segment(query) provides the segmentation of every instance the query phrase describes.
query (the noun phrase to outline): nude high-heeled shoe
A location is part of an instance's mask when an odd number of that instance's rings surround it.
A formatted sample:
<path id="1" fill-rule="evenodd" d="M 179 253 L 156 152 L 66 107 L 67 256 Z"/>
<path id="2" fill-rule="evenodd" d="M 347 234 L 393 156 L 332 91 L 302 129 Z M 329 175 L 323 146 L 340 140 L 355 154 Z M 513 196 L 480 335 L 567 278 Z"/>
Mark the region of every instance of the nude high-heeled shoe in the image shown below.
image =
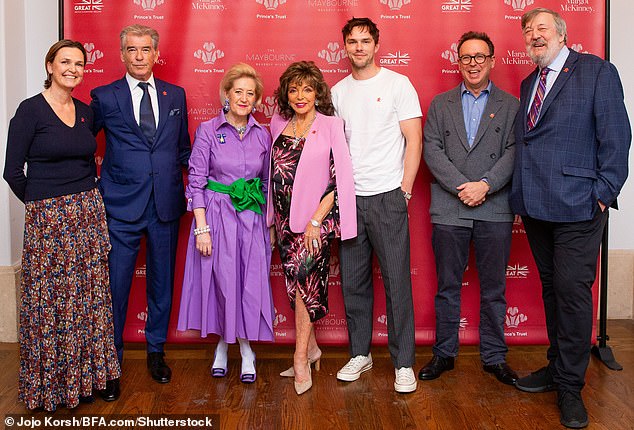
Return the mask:
<path id="1" fill-rule="evenodd" d="M 300 395 L 304 393 L 309 390 L 312 386 L 312 379 L 311 368 L 309 363 L 307 363 L 309 371 L 309 379 L 306 381 L 300 383 L 295 380 L 294 381 L 294 387 L 297 394 Z"/>
<path id="2" fill-rule="evenodd" d="M 314 357 L 309 357 L 308 359 L 309 367 L 313 364 L 315 365 L 315 369 L 316 371 L 320 371 L 320 361 L 322 353 L 319 349 L 318 352 Z M 280 376 L 285 377 L 294 377 L 295 375 L 293 366 L 282 372 L 280 372 Z"/>

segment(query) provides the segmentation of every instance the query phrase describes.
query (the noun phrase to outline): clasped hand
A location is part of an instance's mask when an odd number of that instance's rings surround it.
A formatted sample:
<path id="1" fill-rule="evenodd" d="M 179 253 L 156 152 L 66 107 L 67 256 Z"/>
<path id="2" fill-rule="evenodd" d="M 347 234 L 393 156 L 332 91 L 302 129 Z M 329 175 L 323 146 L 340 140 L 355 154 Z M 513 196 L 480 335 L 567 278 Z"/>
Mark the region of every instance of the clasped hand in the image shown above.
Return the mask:
<path id="1" fill-rule="evenodd" d="M 458 197 L 462 202 L 468 206 L 473 207 L 481 205 L 486 199 L 486 195 L 490 188 L 486 182 L 482 181 L 478 181 L 476 182 L 467 182 L 460 185 L 457 188 L 459 191 Z"/>

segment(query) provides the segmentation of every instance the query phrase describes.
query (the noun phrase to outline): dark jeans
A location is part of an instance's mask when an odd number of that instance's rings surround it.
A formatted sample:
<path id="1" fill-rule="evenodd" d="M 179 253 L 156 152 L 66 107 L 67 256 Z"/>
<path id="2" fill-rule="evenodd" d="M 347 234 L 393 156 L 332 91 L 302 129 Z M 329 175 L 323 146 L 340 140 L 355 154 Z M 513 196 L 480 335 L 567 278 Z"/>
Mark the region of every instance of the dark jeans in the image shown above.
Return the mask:
<path id="1" fill-rule="evenodd" d="M 435 299 L 436 325 L 436 342 L 432 350 L 434 354 L 443 357 L 454 357 L 458 355 L 459 342 L 458 335 L 460 319 L 460 303 L 463 275 L 468 262 L 470 242 L 474 243 L 476 262 L 480 284 L 480 323 L 479 327 L 481 360 L 483 364 L 491 365 L 505 362 L 507 350 L 504 335 L 504 322 L 506 311 L 505 289 L 506 285 L 506 269 L 510 251 L 512 222 L 496 222 L 474 221 L 472 227 L 465 227 L 437 224 L 433 224 L 432 243 L 435 256 L 438 284 L 438 289 Z"/>

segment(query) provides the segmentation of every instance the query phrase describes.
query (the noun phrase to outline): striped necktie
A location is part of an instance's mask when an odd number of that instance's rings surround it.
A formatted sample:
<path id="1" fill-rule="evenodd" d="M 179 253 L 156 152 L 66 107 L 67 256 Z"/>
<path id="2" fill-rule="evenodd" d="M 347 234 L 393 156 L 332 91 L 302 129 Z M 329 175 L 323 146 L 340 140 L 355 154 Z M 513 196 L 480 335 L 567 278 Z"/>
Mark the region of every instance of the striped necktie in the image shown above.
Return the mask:
<path id="1" fill-rule="evenodd" d="M 527 120 L 527 124 L 528 130 L 531 130 L 535 125 L 538 120 L 544 97 L 546 90 L 546 81 L 547 75 L 551 69 L 547 68 L 543 68 L 540 73 L 539 83 L 530 109 L 528 115 Z"/>

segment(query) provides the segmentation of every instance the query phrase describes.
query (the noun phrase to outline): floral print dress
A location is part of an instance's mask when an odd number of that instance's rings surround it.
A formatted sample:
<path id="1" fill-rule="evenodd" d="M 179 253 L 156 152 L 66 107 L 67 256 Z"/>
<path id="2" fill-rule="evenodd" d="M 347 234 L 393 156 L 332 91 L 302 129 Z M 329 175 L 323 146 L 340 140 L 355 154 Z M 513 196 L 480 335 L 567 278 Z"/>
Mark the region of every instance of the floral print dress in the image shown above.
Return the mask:
<path id="1" fill-rule="evenodd" d="M 307 251 L 304 245 L 304 233 L 291 232 L 289 218 L 293 184 L 297 167 L 305 141 L 302 137 L 296 144 L 294 138 L 281 134 L 272 147 L 272 167 L 271 182 L 275 214 L 274 218 L 277 235 L 277 243 L 285 275 L 287 293 L 291 308 L 295 309 L 296 294 L 299 294 L 308 312 L 311 323 L 318 320 L 328 314 L 328 301 L 327 292 L 331 241 L 340 235 L 340 227 L 337 201 L 334 163 L 331 153 L 330 162 L 330 177 L 328 185 L 322 194 L 322 198 L 334 190 L 335 194 L 335 204 L 323 222 L 321 232 L 322 245 L 318 254 L 314 256 Z"/>

